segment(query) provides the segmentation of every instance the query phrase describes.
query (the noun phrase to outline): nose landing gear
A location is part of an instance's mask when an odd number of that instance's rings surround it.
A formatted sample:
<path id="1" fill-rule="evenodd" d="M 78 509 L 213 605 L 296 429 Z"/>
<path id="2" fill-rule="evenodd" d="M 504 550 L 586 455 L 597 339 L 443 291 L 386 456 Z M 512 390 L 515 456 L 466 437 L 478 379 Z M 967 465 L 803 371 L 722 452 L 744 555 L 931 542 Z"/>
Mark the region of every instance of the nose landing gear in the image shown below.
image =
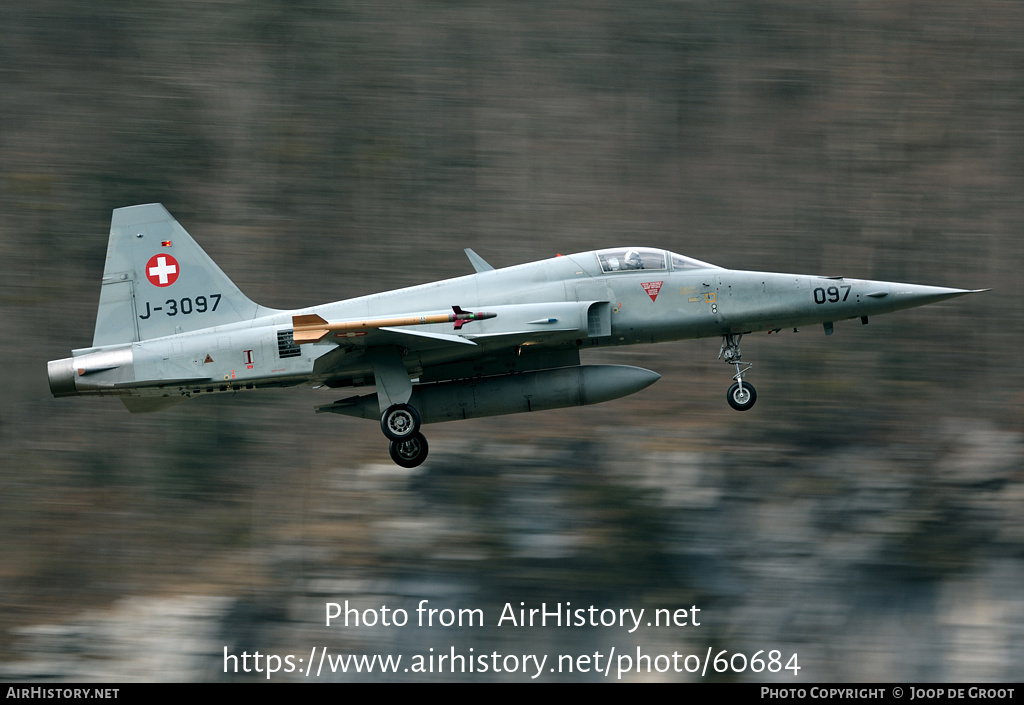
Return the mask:
<path id="1" fill-rule="evenodd" d="M 742 362 L 742 355 L 739 343 L 742 338 L 742 334 L 735 335 L 727 334 L 722 336 L 723 340 L 718 359 L 735 366 L 736 372 L 733 378 L 735 382 L 729 389 L 727 393 L 727 401 L 732 408 L 738 411 L 746 411 L 753 407 L 756 401 L 756 392 L 753 386 L 744 382 L 744 375 L 753 367 L 753 363 Z"/>

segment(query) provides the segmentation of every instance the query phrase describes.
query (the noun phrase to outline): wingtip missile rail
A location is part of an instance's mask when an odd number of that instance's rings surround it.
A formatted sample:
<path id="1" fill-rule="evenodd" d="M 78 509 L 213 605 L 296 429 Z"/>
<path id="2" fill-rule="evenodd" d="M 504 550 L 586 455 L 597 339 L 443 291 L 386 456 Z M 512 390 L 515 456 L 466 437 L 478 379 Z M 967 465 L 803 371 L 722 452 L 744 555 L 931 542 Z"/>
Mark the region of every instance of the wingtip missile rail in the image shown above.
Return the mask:
<path id="1" fill-rule="evenodd" d="M 292 319 L 293 327 L 293 340 L 297 344 L 318 342 L 330 334 L 342 336 L 346 334 L 364 332 L 386 327 L 396 327 L 444 323 L 454 323 L 455 330 L 459 330 L 466 324 L 473 321 L 494 318 L 498 314 L 491 312 L 466 312 L 458 306 L 453 306 L 453 313 L 409 316 L 394 318 L 368 319 L 330 323 L 317 314 L 294 315 Z"/>

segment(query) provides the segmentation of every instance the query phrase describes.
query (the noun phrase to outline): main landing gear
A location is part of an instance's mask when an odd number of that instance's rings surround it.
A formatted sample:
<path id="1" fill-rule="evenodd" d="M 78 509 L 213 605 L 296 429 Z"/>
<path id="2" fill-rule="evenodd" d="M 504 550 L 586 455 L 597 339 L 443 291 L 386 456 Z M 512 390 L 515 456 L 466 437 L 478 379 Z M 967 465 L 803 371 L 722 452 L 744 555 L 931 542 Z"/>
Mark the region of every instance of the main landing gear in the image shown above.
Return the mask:
<path id="1" fill-rule="evenodd" d="M 428 453 L 428 444 L 423 434 L 416 432 L 405 441 L 390 441 L 389 450 L 392 460 L 401 467 L 410 468 L 416 467 L 423 463 Z"/>
<path id="2" fill-rule="evenodd" d="M 729 364 L 735 365 L 736 373 L 733 378 L 736 382 L 731 385 L 727 393 L 727 401 L 732 408 L 738 411 L 746 411 L 753 407 L 756 401 L 756 392 L 753 386 L 743 380 L 745 374 L 753 367 L 753 363 L 742 362 L 742 355 L 739 344 L 743 334 L 739 334 L 735 337 L 731 334 L 723 335 L 723 341 L 718 358 Z"/>
<path id="3" fill-rule="evenodd" d="M 414 408 L 406 404 L 393 404 L 384 411 L 381 418 L 381 430 L 390 441 L 404 441 L 417 433 L 420 427 L 420 417 Z"/>
<path id="4" fill-rule="evenodd" d="M 420 424 L 420 418 L 414 407 L 404 404 L 393 404 L 384 411 L 381 417 L 381 428 L 384 434 L 390 440 L 389 450 L 391 457 L 395 463 L 403 467 L 410 468 L 417 467 L 425 461 L 428 453 L 428 444 L 423 434 L 419 432 Z"/>

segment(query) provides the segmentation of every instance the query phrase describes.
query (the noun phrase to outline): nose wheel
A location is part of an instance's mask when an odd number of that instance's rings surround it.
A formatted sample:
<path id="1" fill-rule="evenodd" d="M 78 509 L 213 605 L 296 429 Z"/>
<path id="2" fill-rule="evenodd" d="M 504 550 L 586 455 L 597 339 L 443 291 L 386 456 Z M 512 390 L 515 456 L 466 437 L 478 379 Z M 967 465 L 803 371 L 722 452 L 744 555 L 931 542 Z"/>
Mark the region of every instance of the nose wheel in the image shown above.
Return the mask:
<path id="1" fill-rule="evenodd" d="M 733 378 L 735 382 L 730 387 L 727 393 L 727 401 L 732 408 L 738 411 L 746 411 L 753 407 L 756 401 L 756 392 L 753 386 L 744 382 L 744 375 L 753 367 L 753 363 L 742 362 L 742 355 L 739 343 L 742 338 L 742 334 L 735 336 L 729 334 L 724 336 L 718 359 L 735 366 L 736 372 Z"/>
<path id="2" fill-rule="evenodd" d="M 741 385 L 740 382 L 735 382 L 729 389 L 727 393 L 727 399 L 730 406 L 737 411 L 746 411 L 753 407 L 756 400 L 756 392 L 753 386 L 747 383 Z"/>

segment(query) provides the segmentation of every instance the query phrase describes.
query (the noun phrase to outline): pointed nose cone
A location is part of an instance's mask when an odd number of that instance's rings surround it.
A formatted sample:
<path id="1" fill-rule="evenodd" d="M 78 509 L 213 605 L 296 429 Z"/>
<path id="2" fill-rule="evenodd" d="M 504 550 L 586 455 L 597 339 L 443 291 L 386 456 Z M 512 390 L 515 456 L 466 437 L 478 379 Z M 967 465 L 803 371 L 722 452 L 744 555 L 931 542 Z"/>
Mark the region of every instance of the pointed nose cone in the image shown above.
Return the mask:
<path id="1" fill-rule="evenodd" d="M 894 311 L 931 304 L 968 294 L 989 291 L 989 289 L 967 290 L 963 289 L 896 283 L 890 284 L 889 297 Z"/>

